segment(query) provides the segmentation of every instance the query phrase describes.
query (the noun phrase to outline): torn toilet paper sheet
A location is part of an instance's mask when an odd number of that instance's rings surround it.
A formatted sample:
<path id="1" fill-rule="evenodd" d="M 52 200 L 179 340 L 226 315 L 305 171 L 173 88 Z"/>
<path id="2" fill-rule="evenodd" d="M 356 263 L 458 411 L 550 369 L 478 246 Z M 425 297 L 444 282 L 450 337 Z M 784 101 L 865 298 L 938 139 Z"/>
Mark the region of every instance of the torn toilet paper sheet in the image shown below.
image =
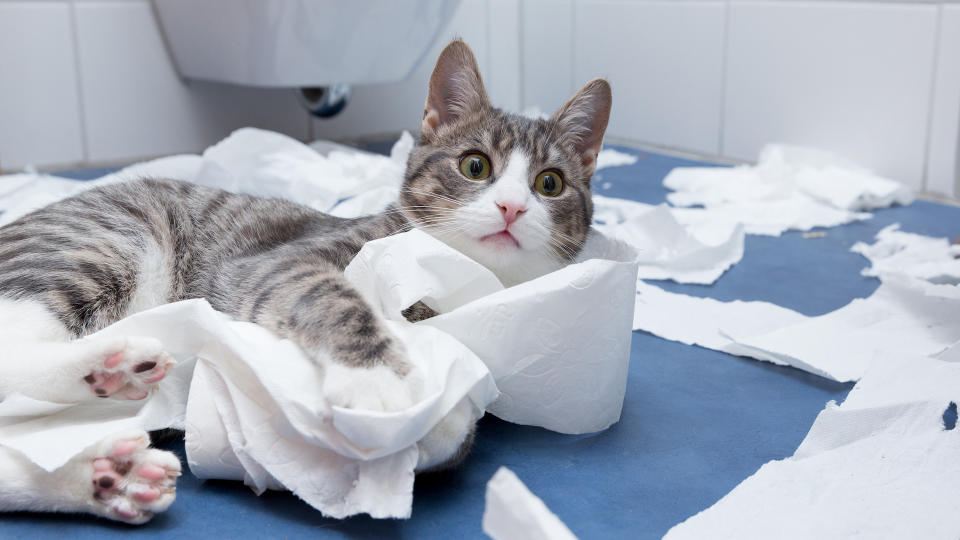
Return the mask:
<path id="1" fill-rule="evenodd" d="M 74 180 L 41 174 L 25 174 L 19 175 L 14 189 L 4 189 L 8 176 L 0 176 L 0 226 L 5 225 L 28 213 L 86 190 L 113 183 L 142 178 L 172 178 L 191 181 L 195 178 L 203 163 L 200 156 L 186 154 L 166 157 L 131 165 L 116 172 L 91 181 Z"/>
<path id="2" fill-rule="evenodd" d="M 788 198 L 801 193 L 836 208 L 854 211 L 869 210 L 897 204 L 909 204 L 913 199 L 912 192 L 900 183 L 875 175 L 868 170 L 821 150 L 772 143 L 762 149 L 756 166 L 741 166 L 730 168 L 676 168 L 664 181 L 664 185 L 678 191 L 667 197 L 671 202 L 679 206 L 701 205 L 706 206 L 727 202 L 768 201 Z"/>
<path id="3" fill-rule="evenodd" d="M 495 540 L 576 540 L 576 537 L 556 515 L 546 506 L 540 498 L 533 494 L 511 470 L 501 466 L 486 485 L 485 506 L 482 523 L 483 532 Z"/>
<path id="4" fill-rule="evenodd" d="M 390 187 L 394 199 L 368 211 L 360 211 L 351 217 L 378 212 L 396 198 L 413 140 L 405 131 L 394 145 L 391 158 L 336 145 L 325 146 L 326 155 L 287 136 L 259 129 L 245 128 L 236 131 L 204 152 L 203 156 L 186 154 L 166 157 L 131 165 L 119 171 L 91 181 L 72 180 L 49 175 L 29 174 L 0 176 L 0 227 L 36 209 L 101 185 L 141 178 L 172 178 L 235 192 L 260 196 L 285 198 L 327 212 L 341 200 Z"/>
<path id="5" fill-rule="evenodd" d="M 946 411 L 960 402 L 960 364 L 914 356 L 904 356 L 871 366 L 841 406 L 830 401 L 792 457 L 767 463 L 713 506 L 671 529 L 665 537 L 672 540 L 687 538 L 955 538 L 960 536 L 960 511 L 955 489 L 960 482 L 960 468 L 956 462 L 960 451 L 960 432 L 954 419 L 950 425 L 945 424 Z"/>
<path id="6" fill-rule="evenodd" d="M 708 298 L 702 298 L 669 292 L 650 284 L 639 281 L 635 307 L 633 329 L 645 331 L 665 339 L 735 354 L 735 343 L 729 334 L 744 336 L 761 335 L 808 320 L 806 316 L 794 311 L 771 303 L 755 301 L 740 301 L 724 302 Z M 769 360 L 781 364 L 779 360 Z"/>
<path id="7" fill-rule="evenodd" d="M 933 283 L 952 284 L 960 284 L 960 245 L 951 245 L 949 239 L 932 237 L 899 231 L 900 224 L 893 224 L 881 230 L 876 236 L 876 241 L 872 244 L 858 242 L 850 249 L 870 260 L 871 266 L 861 271 L 863 275 L 880 277 L 890 275 L 927 280 Z"/>
<path id="8" fill-rule="evenodd" d="M 703 208 L 674 208 L 674 215 L 679 222 L 693 230 L 714 229 L 724 230 L 741 223 L 747 234 L 778 236 L 789 230 L 806 231 L 819 227 L 833 227 L 872 217 L 866 213 L 854 213 L 828 206 L 807 198 L 793 198 L 784 200 L 764 201 L 749 201 L 737 203 L 724 203 Z"/>
<path id="9" fill-rule="evenodd" d="M 402 182 L 408 156 L 414 145 L 413 137 L 406 131 L 394 145 L 390 157 L 365 152 L 334 149 L 324 156 L 312 148 L 284 135 L 250 128 L 235 131 L 227 138 L 206 150 L 203 155 L 204 165 L 193 181 L 199 184 L 257 196 L 287 198 L 326 213 L 340 201 L 385 186 L 398 190 Z M 383 209 L 378 208 L 369 213 L 375 213 Z"/>
<path id="10" fill-rule="evenodd" d="M 44 182 L 43 190 L 58 191 L 64 189 L 62 183 L 66 183 L 72 186 L 74 181 L 50 176 L 33 173 L 23 173 L 19 174 L 9 174 L 0 176 L 0 213 L 9 207 L 18 205 L 20 200 L 26 199 L 25 193 L 30 191 L 35 188 L 37 183 Z"/>
<path id="11" fill-rule="evenodd" d="M 598 154 L 597 158 L 596 169 L 599 170 L 604 168 L 620 166 L 631 165 L 637 162 L 638 158 L 636 155 L 618 151 L 614 149 L 603 149 Z"/>
<path id="12" fill-rule="evenodd" d="M 667 292 L 648 284 L 639 285 L 634 317 L 634 329 L 647 331 L 661 337 L 783 365 L 789 365 L 836 381 L 856 381 L 870 365 L 906 356 L 939 354 L 960 339 L 960 295 L 957 287 L 948 285 L 932 286 L 923 282 L 888 279 L 869 298 L 856 300 L 833 312 L 817 317 L 809 317 L 767 302 L 720 302 L 707 298 L 698 298 Z"/>
<path id="13" fill-rule="evenodd" d="M 745 233 L 742 226 L 734 222 L 729 227 L 715 226 L 707 228 L 686 227 L 680 224 L 673 214 L 674 210 L 664 205 L 656 206 L 596 195 L 593 197 L 595 227 L 606 235 L 628 243 L 636 249 L 639 263 L 638 279 L 669 279 L 682 283 L 710 284 L 714 282 L 730 267 L 740 261 L 743 255 Z"/>
<path id="14" fill-rule="evenodd" d="M 142 402 L 94 403 L 68 407 L 16 397 L 0 402 L 0 441 L 51 471 L 93 442 L 131 425 L 152 429 L 169 426 L 186 428 L 188 462 L 196 476 L 243 480 L 259 491 L 283 485 L 328 516 L 343 517 L 363 512 L 376 517 L 409 517 L 412 500 L 413 473 L 418 457 L 416 443 L 465 396 L 469 398 L 478 414 L 488 406 L 506 419 L 571 433 L 602 430 L 618 420 L 626 386 L 636 262 L 590 259 L 506 290 L 489 270 L 418 229 L 367 243 L 345 272 L 345 276 L 383 317 L 424 380 L 421 400 L 396 414 L 331 407 L 323 397 L 324 372 L 295 345 L 254 324 L 228 320 L 202 300 L 189 300 L 140 312 L 101 331 L 98 335 L 133 335 L 157 337 L 180 363 L 159 386 L 159 392 Z M 413 325 L 403 319 L 401 311 L 419 299 L 443 314 Z M 632 250 L 597 235 L 590 252 L 630 257 Z M 504 399 L 493 402 L 498 394 L 494 380 L 502 382 Z"/>
<path id="15" fill-rule="evenodd" d="M 862 211 L 898 204 L 909 204 L 913 199 L 912 191 L 897 182 L 877 176 L 867 170 L 819 150 L 782 145 L 769 145 L 762 150 L 757 166 L 675 168 L 664 180 L 664 186 L 675 191 L 667 196 L 672 205 L 686 207 L 699 205 L 722 220 L 734 219 L 744 224 L 748 233 L 755 234 L 777 235 L 787 230 L 806 230 L 819 226 L 828 227 L 868 218 Z"/>

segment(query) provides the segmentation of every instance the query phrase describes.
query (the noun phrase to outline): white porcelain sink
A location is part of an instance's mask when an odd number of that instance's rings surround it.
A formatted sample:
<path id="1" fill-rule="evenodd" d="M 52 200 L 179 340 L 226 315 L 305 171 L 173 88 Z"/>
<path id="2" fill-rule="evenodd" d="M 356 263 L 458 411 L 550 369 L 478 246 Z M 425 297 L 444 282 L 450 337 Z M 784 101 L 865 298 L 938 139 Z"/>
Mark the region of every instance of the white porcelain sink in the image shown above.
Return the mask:
<path id="1" fill-rule="evenodd" d="M 355 84 L 400 81 L 409 74 L 443 29 L 458 5 L 458 0 L 155 0 L 154 4 L 170 50 L 180 72 L 184 77 L 264 87 L 317 87 L 338 83 Z"/>

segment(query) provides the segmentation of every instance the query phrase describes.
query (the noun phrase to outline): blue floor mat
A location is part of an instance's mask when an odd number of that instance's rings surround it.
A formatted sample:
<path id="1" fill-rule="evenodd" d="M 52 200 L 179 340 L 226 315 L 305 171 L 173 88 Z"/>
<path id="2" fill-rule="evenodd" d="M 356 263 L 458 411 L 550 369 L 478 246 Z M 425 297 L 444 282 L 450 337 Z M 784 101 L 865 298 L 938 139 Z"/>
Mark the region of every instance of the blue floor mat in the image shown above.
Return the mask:
<path id="1" fill-rule="evenodd" d="M 239 482 L 199 481 L 188 473 L 181 477 L 176 504 L 149 524 L 136 528 L 90 517 L 13 513 L 0 516 L 0 538 L 40 537 L 102 538 L 138 535 L 169 538 L 309 537 L 330 538 L 483 538 L 481 523 L 486 483 L 500 465 L 509 467 L 581 538 L 659 538 L 673 525 L 711 505 L 766 462 L 790 456 L 828 400 L 842 400 L 853 385 L 836 383 L 794 369 L 739 358 L 718 352 L 663 340 L 642 332 L 633 332 L 628 391 L 620 423 L 601 433 L 574 437 L 507 423 L 489 416 L 480 421 L 474 450 L 464 464 L 454 471 L 417 477 L 411 520 L 376 520 L 360 517 L 339 521 L 325 518 L 290 493 L 270 493 L 257 497 Z M 920 201 L 910 206 L 877 211 L 872 220 L 826 230 L 826 237 L 804 239 L 800 233 L 789 232 L 778 238 L 748 236 L 744 258 L 711 287 L 654 282 L 670 291 L 725 300 L 766 300 L 813 316 L 826 313 L 873 292 L 880 282 L 858 274 L 868 261 L 848 250 L 858 240 L 870 241 L 883 226 L 899 221 L 905 231 L 952 238 L 960 234 L 960 208 Z M 603 169 L 595 180 L 595 193 L 652 203 L 665 202 L 662 178 L 675 166 L 702 165 L 692 161 L 619 147 L 641 157 L 635 165 Z M 182 442 L 167 446 L 183 456 Z"/>

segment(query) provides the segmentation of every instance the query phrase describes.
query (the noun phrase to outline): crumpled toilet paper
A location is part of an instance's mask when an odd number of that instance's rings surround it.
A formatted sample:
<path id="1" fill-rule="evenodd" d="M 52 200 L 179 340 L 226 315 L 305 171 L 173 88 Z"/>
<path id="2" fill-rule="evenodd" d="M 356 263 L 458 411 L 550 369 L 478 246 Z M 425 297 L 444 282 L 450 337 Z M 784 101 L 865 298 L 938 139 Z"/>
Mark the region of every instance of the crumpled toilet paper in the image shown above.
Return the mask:
<path id="1" fill-rule="evenodd" d="M 576 540 L 576 536 L 566 526 L 543 502 L 540 498 L 533 494 L 511 470 L 501 466 L 487 484 L 482 525 L 484 532 L 495 540 Z"/>
<path id="2" fill-rule="evenodd" d="M 414 145 L 413 137 L 406 131 L 395 144 L 390 157 L 363 152 L 334 149 L 325 155 L 285 135 L 251 128 L 236 130 L 227 138 L 206 150 L 203 155 L 204 165 L 192 181 L 202 185 L 258 196 L 286 198 L 325 212 L 334 207 L 339 201 L 365 193 L 376 188 L 391 187 L 398 190 L 402 182 L 408 156 Z M 374 213 L 383 209 L 377 208 L 368 213 Z"/>
<path id="3" fill-rule="evenodd" d="M 598 153 L 596 165 L 596 169 L 599 170 L 604 168 L 628 165 L 636 163 L 638 159 L 637 155 L 630 154 L 612 149 L 603 149 Z"/>
<path id="4" fill-rule="evenodd" d="M 956 465 L 960 450 L 960 428 L 944 424 L 945 412 L 960 403 L 960 364 L 910 355 L 872 365 L 841 406 L 830 401 L 792 457 L 767 463 L 713 506 L 669 530 L 666 539 L 732 538 L 955 538 L 960 536 L 960 513 L 957 508 L 956 486 L 960 484 L 960 468 Z"/>
<path id="5" fill-rule="evenodd" d="M 935 285 L 919 280 L 907 280 L 888 277 L 869 298 L 856 300 L 833 312 L 817 317 L 808 317 L 789 309 L 766 302 L 723 302 L 668 292 L 648 284 L 640 284 L 634 317 L 634 329 L 647 331 L 664 338 L 793 367 L 838 381 L 857 381 L 869 366 L 910 355 L 937 355 L 960 339 L 960 286 Z"/>
<path id="6" fill-rule="evenodd" d="M 180 362 L 160 385 L 157 393 L 143 402 L 90 403 L 67 407 L 14 396 L 0 403 L 0 441 L 51 471 L 94 441 L 132 425 L 151 430 L 169 426 L 186 428 L 188 460 L 194 473 L 203 478 L 241 479 L 259 491 L 283 485 L 328 516 L 343 517 L 364 512 L 376 517 L 409 517 L 412 501 L 413 472 L 418 458 L 416 443 L 465 396 L 481 411 L 488 406 L 505 419 L 572 433 L 602 430 L 618 420 L 625 390 L 630 340 L 629 327 L 636 267 L 630 248 L 598 235 L 593 236 L 587 254 L 618 256 L 625 261 L 592 258 L 506 290 L 487 269 L 418 229 L 368 243 L 344 274 L 384 317 L 426 379 L 424 397 L 409 409 L 391 414 L 330 407 L 322 397 L 322 369 L 292 344 L 253 324 L 228 320 L 202 300 L 178 302 L 135 314 L 99 332 L 103 335 L 156 336 Z M 420 299 L 444 314 L 416 324 L 405 322 L 399 312 Z M 503 384 L 503 399 L 490 403 L 499 395 L 494 380 Z"/>
<path id="7" fill-rule="evenodd" d="M 728 168 L 704 167 L 684 167 L 673 169 L 663 181 L 664 186 L 675 191 L 666 197 L 671 204 L 682 207 L 703 206 L 704 210 L 691 215 L 689 219 L 744 223 L 747 233 L 777 236 L 787 230 L 808 230 L 814 227 L 829 227 L 871 217 L 862 211 L 898 204 L 909 204 L 913 199 L 912 192 L 898 182 L 878 176 L 868 170 L 826 152 L 809 148 L 772 144 L 762 149 L 757 165 Z"/>
<path id="8" fill-rule="evenodd" d="M 285 487 L 328 516 L 343 517 L 363 512 L 375 517 L 409 517 L 412 500 L 413 472 L 418 456 L 416 443 L 466 395 L 480 411 L 497 394 L 489 373 L 476 356 L 450 336 L 425 328 L 392 328 L 407 350 L 410 361 L 425 375 L 425 397 L 409 409 L 393 413 L 331 408 L 322 395 L 322 369 L 304 355 L 297 346 L 249 323 L 229 322 L 235 335 L 216 335 L 217 355 L 202 355 L 197 362 L 186 408 L 186 446 L 191 472 L 202 478 L 241 479 L 259 492 L 269 488 Z"/>
<path id="9" fill-rule="evenodd" d="M 24 174 L 16 175 L 16 180 L 11 189 L 5 189 L 0 195 L 0 226 L 6 225 L 26 214 L 55 202 L 72 196 L 89 189 L 108 184 L 141 178 L 174 178 L 191 181 L 199 171 L 203 163 L 203 159 L 195 155 L 174 155 L 131 165 L 119 171 L 91 181 L 72 180 L 43 174 Z M 2 176 L 4 186 L 9 175 Z"/>
<path id="10" fill-rule="evenodd" d="M 681 283 L 709 284 L 714 282 L 728 269 L 742 259 L 744 248 L 745 233 L 742 225 L 735 223 L 728 227 L 717 226 L 701 227 L 684 226 L 677 219 L 676 210 L 664 205 L 655 206 L 626 200 L 594 195 L 594 226 L 608 236 L 619 239 L 636 249 L 639 264 L 638 279 L 668 279 Z"/>
<path id="11" fill-rule="evenodd" d="M 851 251 L 862 255 L 871 261 L 871 266 L 861 271 L 862 275 L 882 277 L 889 275 L 922 279 L 933 283 L 948 284 L 960 284 L 960 245 L 953 244 L 946 238 L 937 238 L 900 231 L 898 223 L 883 228 L 876 236 L 876 242 L 872 244 L 858 242 L 852 246 Z"/>

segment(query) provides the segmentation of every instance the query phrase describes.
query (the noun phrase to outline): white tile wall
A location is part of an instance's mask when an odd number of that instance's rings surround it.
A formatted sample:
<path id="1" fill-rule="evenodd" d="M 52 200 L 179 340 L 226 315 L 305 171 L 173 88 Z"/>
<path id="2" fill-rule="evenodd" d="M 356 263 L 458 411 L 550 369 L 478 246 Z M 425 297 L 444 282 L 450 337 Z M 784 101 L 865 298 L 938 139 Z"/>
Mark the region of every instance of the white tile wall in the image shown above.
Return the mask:
<path id="1" fill-rule="evenodd" d="M 614 99 L 608 134 L 615 136 L 714 155 L 720 151 L 720 112 L 722 96 L 725 4 L 719 1 L 678 1 L 627 2 L 612 0 L 579 0 L 575 6 L 573 66 L 576 87 L 597 76 L 607 76 L 612 86 Z"/>
<path id="2" fill-rule="evenodd" d="M 24 2 L 0 2 L 0 169 L 15 169 L 31 164 L 80 162 L 83 158 L 81 126 L 69 9 L 66 3 Z M 28 54 L 31 62 L 19 61 Z"/>
<path id="3" fill-rule="evenodd" d="M 926 187 L 928 191 L 960 197 L 960 5 L 950 5 L 942 7 L 938 39 L 936 75 L 934 81 L 929 143 L 927 156 Z"/>
<path id="4" fill-rule="evenodd" d="M 185 81 L 180 79 L 166 50 L 149 1 L 87 1 L 76 4 L 76 21 L 83 101 L 86 116 L 88 159 L 93 162 L 181 152 L 198 151 L 222 138 L 234 129 L 248 125 L 281 131 L 302 139 L 308 136 L 308 119 L 290 90 L 263 90 Z"/>
<path id="5" fill-rule="evenodd" d="M 521 67 L 523 108 L 537 107 L 544 113 L 551 114 L 562 106 L 577 89 L 573 71 L 574 43 L 573 0 L 522 0 L 522 52 Z"/>
<path id="6" fill-rule="evenodd" d="M 418 129 L 427 80 L 438 52 L 453 35 L 464 37 L 477 53 L 491 99 L 498 105 L 515 111 L 534 104 L 551 113 L 590 77 L 608 76 L 614 85 L 614 110 L 610 135 L 703 153 L 753 160 L 764 142 L 778 140 L 830 149 L 911 185 L 957 196 L 960 189 L 960 2 L 744 0 L 463 0 L 446 34 L 404 83 L 354 88 L 354 98 L 341 117 L 312 122 L 298 105 L 292 90 L 261 90 L 181 81 L 173 68 L 147 0 L 0 0 L 0 166 L 7 168 L 121 160 L 174 152 L 198 151 L 242 125 L 256 125 L 306 139 L 312 135 L 340 138 Z"/>
<path id="7" fill-rule="evenodd" d="M 519 45 L 521 33 L 521 0 L 488 0 L 488 20 L 487 24 L 488 44 L 488 71 L 489 79 L 486 83 L 489 95 L 497 107 L 514 111 L 522 110 L 521 84 L 522 72 Z"/>
<path id="8" fill-rule="evenodd" d="M 916 188 L 922 188 L 938 6 L 917 4 L 813 2 L 732 2 L 729 15 L 727 68 L 722 152 L 728 156 L 753 160 L 765 142 L 779 141 L 830 149 Z"/>
<path id="9" fill-rule="evenodd" d="M 496 46 L 497 51 L 516 50 L 517 34 L 510 29 L 518 27 L 509 18 L 516 18 L 518 11 L 510 8 L 510 2 L 499 2 L 493 14 L 497 19 L 497 32 L 491 36 L 489 22 L 493 5 L 488 6 L 486 0 L 463 0 L 447 29 L 410 76 L 398 83 L 354 87 L 351 101 L 340 115 L 330 119 L 315 120 L 314 135 L 321 138 L 349 137 L 397 132 L 404 129 L 418 132 L 427 90 L 427 85 L 437 57 L 445 45 L 455 37 L 461 37 L 469 44 L 477 58 L 490 99 L 496 104 L 516 102 L 517 86 L 509 83 L 519 78 L 507 63 L 493 68 L 490 63 L 490 43 L 492 38 L 501 41 Z"/>

